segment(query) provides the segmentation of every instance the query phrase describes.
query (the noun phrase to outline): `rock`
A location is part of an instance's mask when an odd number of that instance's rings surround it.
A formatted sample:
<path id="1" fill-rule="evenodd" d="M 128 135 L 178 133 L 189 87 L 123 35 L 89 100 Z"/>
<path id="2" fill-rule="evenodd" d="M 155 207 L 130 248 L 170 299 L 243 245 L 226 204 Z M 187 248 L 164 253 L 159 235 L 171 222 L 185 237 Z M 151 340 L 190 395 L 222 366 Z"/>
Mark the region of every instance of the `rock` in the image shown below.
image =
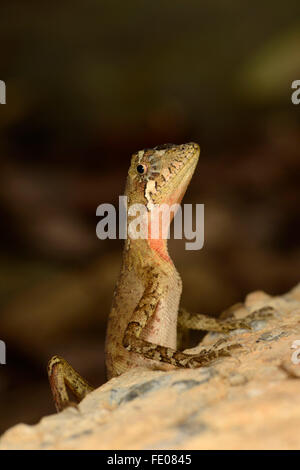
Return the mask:
<path id="1" fill-rule="evenodd" d="M 146 370 L 138 368 L 111 380 L 87 396 L 77 408 L 69 408 L 61 413 L 45 417 L 35 426 L 20 424 L 7 431 L 0 440 L 0 449 L 243 449 L 298 449 L 300 445 L 299 425 L 300 419 L 300 354 L 298 362 L 297 347 L 300 353 L 300 284 L 287 294 L 280 297 L 272 297 L 260 292 L 250 294 L 242 310 L 239 306 L 239 311 L 252 312 L 263 308 L 273 312 L 273 316 L 265 320 L 254 320 L 252 331 L 238 330 L 228 335 L 208 334 L 199 346 L 189 352 L 200 350 L 203 346 L 210 347 L 218 340 L 218 347 L 238 343 L 242 346 L 233 350 L 230 357 L 221 358 L 209 367 L 192 370 L 187 369 L 167 372 Z"/>

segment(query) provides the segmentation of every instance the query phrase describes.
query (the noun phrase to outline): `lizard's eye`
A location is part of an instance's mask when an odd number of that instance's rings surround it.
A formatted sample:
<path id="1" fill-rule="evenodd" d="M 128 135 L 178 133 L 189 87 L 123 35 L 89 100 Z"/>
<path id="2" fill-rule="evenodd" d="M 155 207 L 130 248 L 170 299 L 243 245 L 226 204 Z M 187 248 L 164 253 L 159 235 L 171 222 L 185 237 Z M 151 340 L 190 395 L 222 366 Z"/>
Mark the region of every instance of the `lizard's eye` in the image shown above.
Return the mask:
<path id="1" fill-rule="evenodd" d="M 141 164 L 139 164 L 136 169 L 137 169 L 137 172 L 142 175 L 143 174 L 145 174 L 147 170 L 147 167 L 145 165 Z"/>

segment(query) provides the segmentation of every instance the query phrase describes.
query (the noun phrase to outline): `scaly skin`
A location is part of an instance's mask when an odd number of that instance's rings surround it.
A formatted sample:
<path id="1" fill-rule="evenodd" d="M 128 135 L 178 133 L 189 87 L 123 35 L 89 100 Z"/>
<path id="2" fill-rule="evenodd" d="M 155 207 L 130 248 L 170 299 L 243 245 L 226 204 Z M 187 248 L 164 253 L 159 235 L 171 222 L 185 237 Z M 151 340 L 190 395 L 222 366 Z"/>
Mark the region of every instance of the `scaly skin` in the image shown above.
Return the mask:
<path id="1" fill-rule="evenodd" d="M 201 314 L 191 314 L 179 308 L 182 286 L 180 276 L 168 254 L 167 241 L 162 234 L 164 228 L 160 219 L 159 228 L 160 237 L 154 240 L 149 229 L 147 239 L 133 239 L 129 237 L 125 242 L 121 272 L 114 293 L 113 301 L 108 323 L 105 351 L 108 378 L 117 376 L 134 367 L 141 366 L 153 369 L 193 368 L 202 366 L 221 356 L 228 355 L 230 348 L 204 350 L 196 355 L 190 355 L 176 350 L 177 338 L 177 323 L 184 328 L 198 329 L 225 332 L 238 328 L 249 328 L 249 324 L 255 318 L 269 316 L 269 313 L 257 314 L 244 320 L 217 320 Z M 149 220 L 157 205 L 166 204 L 170 206 L 181 201 L 192 177 L 198 161 L 200 150 L 196 143 L 180 145 L 167 144 L 150 149 L 143 150 L 133 154 L 127 180 L 125 195 L 128 199 L 128 208 L 133 204 L 142 204 L 148 208 L 143 218 Z M 50 383 L 56 406 L 58 411 L 70 405 L 66 388 L 70 388 L 79 401 L 93 389 L 62 357 L 54 356 L 49 363 L 48 370 Z M 128 216 L 128 224 L 132 221 Z"/>
<path id="2" fill-rule="evenodd" d="M 176 349 L 177 331 L 177 318 L 182 288 L 181 279 L 168 253 L 166 239 L 153 240 L 149 239 L 127 239 L 125 243 L 121 273 L 115 289 L 112 308 L 109 318 L 106 340 L 106 364 L 109 378 L 120 374 L 132 367 L 143 366 L 150 368 L 162 368 L 166 364 L 175 365 L 175 356 L 166 358 L 170 351 L 161 347 Z M 129 170 L 125 194 L 128 198 L 128 206 L 138 203 L 146 206 L 150 215 L 154 205 L 179 203 L 191 179 L 199 158 L 199 147 L 196 143 L 184 145 L 168 145 L 138 152 L 132 156 L 131 166 Z M 136 171 L 139 164 L 145 165 L 145 172 L 142 176 Z M 132 221 L 128 218 L 128 224 Z"/>

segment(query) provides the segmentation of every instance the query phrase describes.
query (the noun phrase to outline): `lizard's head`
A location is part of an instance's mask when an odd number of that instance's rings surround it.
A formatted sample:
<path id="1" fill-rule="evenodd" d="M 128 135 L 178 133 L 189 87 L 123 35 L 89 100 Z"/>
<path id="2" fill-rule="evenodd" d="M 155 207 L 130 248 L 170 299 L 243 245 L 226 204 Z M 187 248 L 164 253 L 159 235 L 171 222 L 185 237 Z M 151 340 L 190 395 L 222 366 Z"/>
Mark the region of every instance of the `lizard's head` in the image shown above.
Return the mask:
<path id="1" fill-rule="evenodd" d="M 175 203 L 180 203 L 196 167 L 200 152 L 199 144 L 193 143 L 182 144 L 184 145 L 167 144 L 161 145 L 151 149 L 145 149 L 133 154 L 128 176 L 126 192 L 130 199 L 130 203 L 137 203 L 146 204 L 149 211 L 155 205 L 164 203 L 171 205 Z"/>

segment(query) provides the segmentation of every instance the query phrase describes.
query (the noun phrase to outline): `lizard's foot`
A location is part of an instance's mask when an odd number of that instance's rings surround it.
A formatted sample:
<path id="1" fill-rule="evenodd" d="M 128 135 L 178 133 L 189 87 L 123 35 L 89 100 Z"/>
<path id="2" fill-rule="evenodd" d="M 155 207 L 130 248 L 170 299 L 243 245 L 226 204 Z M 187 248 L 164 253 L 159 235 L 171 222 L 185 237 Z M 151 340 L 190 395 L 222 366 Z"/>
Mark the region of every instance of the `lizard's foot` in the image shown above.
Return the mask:
<path id="1" fill-rule="evenodd" d="M 232 318 L 224 319 L 218 319 L 201 314 L 192 314 L 183 309 L 179 311 L 178 323 L 182 328 L 214 332 L 225 333 L 238 329 L 251 329 L 251 323 L 255 320 L 264 320 L 271 317 L 275 310 L 271 307 L 264 307 L 256 311 L 241 319 Z"/>
<path id="2" fill-rule="evenodd" d="M 231 356 L 231 350 L 243 348 L 239 343 L 228 345 L 218 350 L 219 345 L 225 341 L 222 338 L 214 344 L 210 349 L 202 350 L 199 354 L 191 356 L 185 367 L 196 368 L 210 365 L 210 363 L 222 357 Z M 236 319 L 232 318 L 224 320 L 219 320 L 220 332 L 228 333 L 233 330 L 240 329 L 251 329 L 251 323 L 254 321 L 270 319 L 274 313 L 274 309 L 271 307 L 264 307 L 248 315 L 242 319 Z"/>
<path id="3" fill-rule="evenodd" d="M 233 330 L 240 329 L 245 329 L 252 330 L 252 322 L 260 320 L 266 320 L 271 318 L 274 314 L 274 309 L 271 307 L 264 307 L 258 310 L 257 310 L 252 313 L 241 319 L 230 318 L 225 320 L 219 320 L 222 321 L 223 332 L 227 333 Z"/>
<path id="4" fill-rule="evenodd" d="M 191 368 L 207 367 L 213 362 L 218 359 L 222 357 L 226 357 L 231 356 L 231 351 L 235 349 L 239 349 L 243 347 L 239 343 L 233 344 L 227 346 L 220 349 L 215 349 L 214 345 L 212 348 L 206 350 L 202 350 L 199 354 L 190 356 L 192 357 L 188 361 L 186 367 Z"/>
<path id="5" fill-rule="evenodd" d="M 50 385 L 56 408 L 58 412 L 70 406 L 78 408 L 77 404 L 69 399 L 67 388 L 71 391 L 76 398 L 80 401 L 93 389 L 73 368 L 66 360 L 58 356 L 53 356 L 48 364 L 48 374 Z"/>

